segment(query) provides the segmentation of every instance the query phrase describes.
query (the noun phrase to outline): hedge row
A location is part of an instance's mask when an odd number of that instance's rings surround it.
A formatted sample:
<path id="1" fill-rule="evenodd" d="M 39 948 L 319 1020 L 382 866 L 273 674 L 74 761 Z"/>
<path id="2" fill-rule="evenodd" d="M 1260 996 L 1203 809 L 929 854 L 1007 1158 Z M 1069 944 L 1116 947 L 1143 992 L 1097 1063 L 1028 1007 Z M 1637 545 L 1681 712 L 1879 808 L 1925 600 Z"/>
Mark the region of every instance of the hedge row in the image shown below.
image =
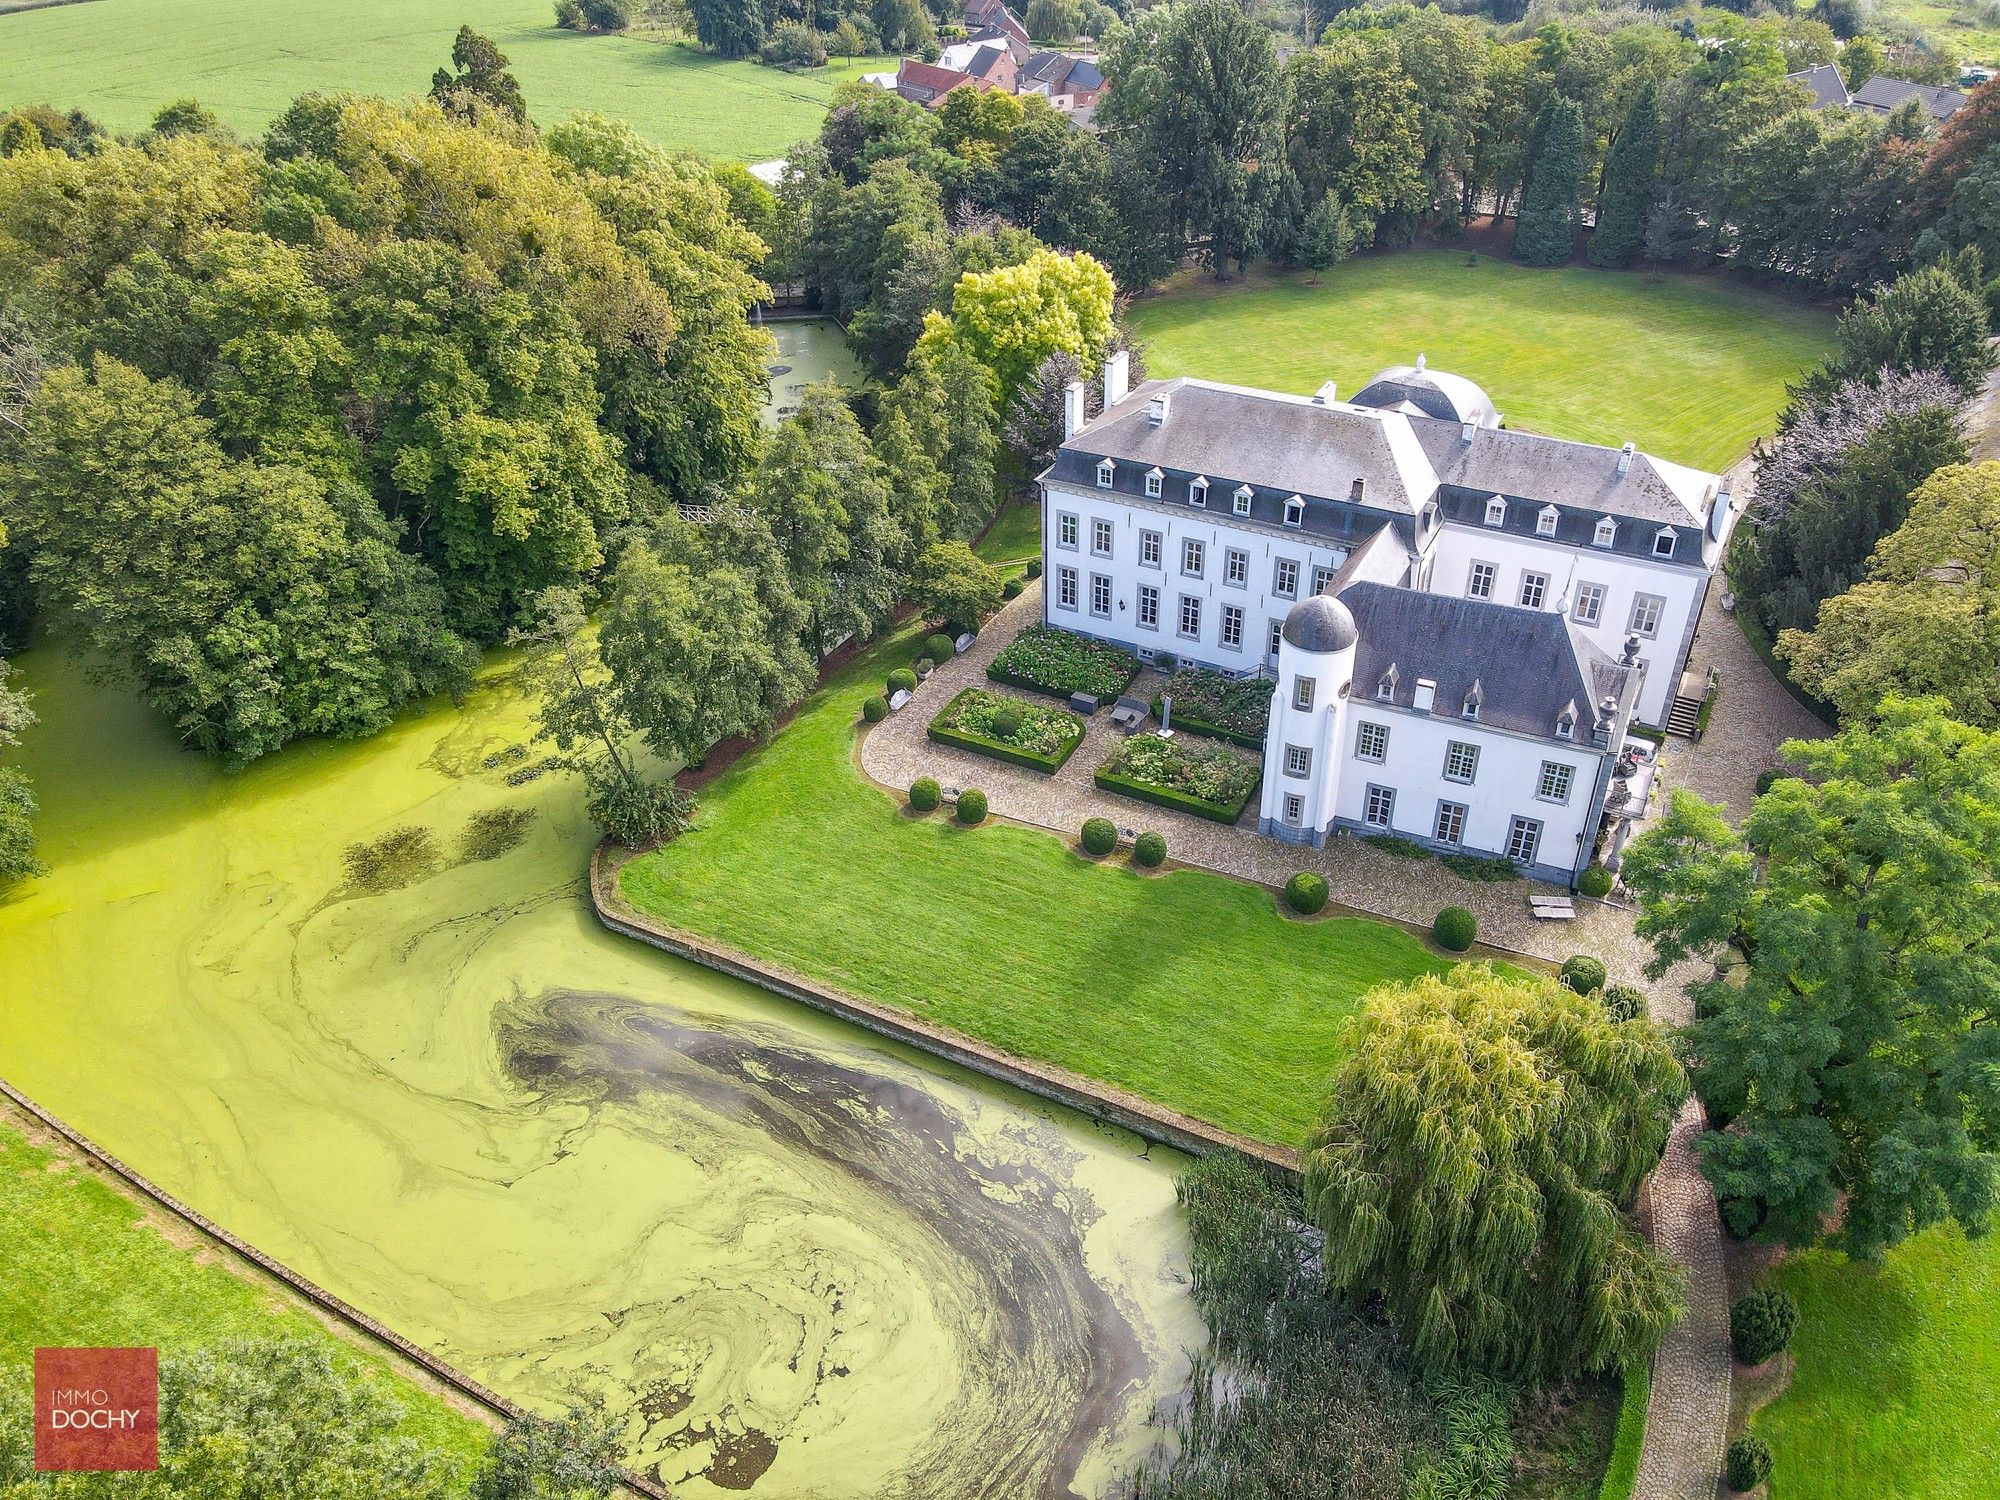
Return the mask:
<path id="1" fill-rule="evenodd" d="M 1099 769 L 1094 774 L 1094 783 L 1100 789 L 1164 807 L 1181 811 L 1221 824 L 1235 824 L 1256 793 L 1256 784 L 1233 806 L 1212 802 Z"/>
<path id="2" fill-rule="evenodd" d="M 1183 730 L 1199 736 L 1221 740 L 1254 750 L 1264 749 L 1265 740 L 1263 736 L 1250 736 L 1207 723 L 1190 715 L 1177 704 L 1172 721 L 1172 728 L 1177 731 Z M 1151 702 L 1152 712 L 1156 719 L 1161 717 L 1163 705 L 1161 696 L 1156 695 Z"/>
<path id="3" fill-rule="evenodd" d="M 932 741 L 1047 774 L 1052 774 L 1063 766 L 1081 742 L 1084 733 L 1081 725 L 1056 756 L 1044 756 L 963 730 L 939 726 L 935 719 L 927 730 L 927 737 Z M 955 697 L 937 717 L 943 718 L 959 700 Z M 978 689 L 966 689 L 958 697 Z"/>

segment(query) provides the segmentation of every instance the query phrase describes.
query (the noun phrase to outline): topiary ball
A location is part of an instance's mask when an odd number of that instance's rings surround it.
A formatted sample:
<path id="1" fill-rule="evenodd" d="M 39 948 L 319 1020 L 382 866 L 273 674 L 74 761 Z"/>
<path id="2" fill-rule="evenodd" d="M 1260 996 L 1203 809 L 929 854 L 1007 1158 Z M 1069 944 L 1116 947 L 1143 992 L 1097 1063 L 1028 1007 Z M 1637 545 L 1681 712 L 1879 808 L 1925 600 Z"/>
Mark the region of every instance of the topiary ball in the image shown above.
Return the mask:
<path id="1" fill-rule="evenodd" d="M 1601 864 L 1591 863 L 1578 878 L 1577 887 L 1579 893 L 1593 899 L 1601 899 L 1609 894 L 1615 883 L 1613 874 Z"/>
<path id="2" fill-rule="evenodd" d="M 1154 831 L 1140 833 L 1134 844 L 1132 859 L 1138 866 L 1150 869 L 1159 867 L 1164 861 L 1167 853 L 1167 844 L 1163 835 Z"/>
<path id="3" fill-rule="evenodd" d="M 1287 905 L 1294 911 L 1302 915 L 1313 915 L 1324 909 L 1329 899 L 1329 886 L 1325 877 L 1313 871 L 1300 871 L 1290 877 L 1283 890 Z"/>
<path id="4" fill-rule="evenodd" d="M 1575 993 L 1586 996 L 1603 990 L 1608 978 L 1606 967 L 1600 960 L 1588 955 L 1578 954 L 1565 959 L 1560 969 L 1560 981 Z"/>
<path id="5" fill-rule="evenodd" d="M 909 805 L 913 810 L 926 813 L 937 808 L 941 801 L 941 788 L 935 779 L 921 776 L 910 785 L 908 796 Z"/>
<path id="6" fill-rule="evenodd" d="M 1730 1314 L 1731 1339 L 1737 1358 L 1746 1365 L 1762 1364 L 1786 1348 L 1797 1324 L 1798 1310 L 1795 1301 L 1781 1289 L 1765 1288 L 1747 1294 L 1732 1306 Z"/>
<path id="7" fill-rule="evenodd" d="M 1600 999 L 1613 1020 L 1622 1022 L 1635 1020 L 1645 1017 L 1648 1013 L 1647 999 L 1643 992 L 1632 986 L 1619 984 L 1609 984 L 1602 989 Z"/>
<path id="8" fill-rule="evenodd" d="M 988 811 L 988 798 L 982 790 L 974 788 L 961 793 L 955 806 L 955 818 L 961 825 L 972 826 L 984 821 Z"/>
<path id="9" fill-rule="evenodd" d="M 1027 563 L 1026 576 L 1030 579 L 1039 579 L 1043 573 L 1043 564 L 1038 558 Z"/>
<path id="10" fill-rule="evenodd" d="M 923 649 L 924 653 L 940 664 L 951 661 L 957 652 L 952 638 L 941 633 L 931 635 L 926 638 Z"/>
<path id="11" fill-rule="evenodd" d="M 887 717 L 889 710 L 886 696 L 879 694 L 874 694 L 865 699 L 862 708 L 862 717 L 869 723 L 879 723 Z"/>
<path id="12" fill-rule="evenodd" d="M 909 668 L 896 668 L 887 675 L 886 682 L 887 690 L 892 694 L 897 691 L 914 691 L 918 680 L 914 671 Z"/>
<path id="13" fill-rule="evenodd" d="M 1085 820 L 1081 829 L 1081 844 L 1085 852 L 1094 857 L 1102 857 L 1111 853 L 1116 847 L 1118 840 L 1117 828 L 1111 820 L 1101 817 L 1092 817 Z"/>
<path id="14" fill-rule="evenodd" d="M 1171 676 L 1177 669 L 1177 659 L 1171 651 L 1156 651 L 1151 664 L 1155 670 L 1164 675 Z"/>
<path id="15" fill-rule="evenodd" d="M 1012 600 L 1019 597 L 1025 591 L 1025 581 L 1019 577 L 1007 580 L 1002 589 L 1002 596 L 1004 600 Z"/>
<path id="16" fill-rule="evenodd" d="M 1754 1435 L 1747 1435 L 1733 1441 L 1725 1453 L 1725 1479 L 1731 1490 L 1740 1493 L 1754 1490 L 1769 1477 L 1772 1465 L 1772 1452 L 1764 1440 Z"/>
<path id="17" fill-rule="evenodd" d="M 1755 782 L 1755 793 L 1760 797 L 1769 792 L 1778 781 L 1787 778 L 1790 773 L 1781 767 L 1771 767 L 1759 772 Z"/>
<path id="18" fill-rule="evenodd" d="M 1012 741 L 1020 735 L 1025 722 L 1025 711 L 1017 705 L 1006 705 L 995 712 L 990 722 L 992 734 L 997 740 Z"/>
<path id="19" fill-rule="evenodd" d="M 1449 952 L 1460 953 L 1467 951 L 1475 941 L 1477 933 L 1477 919 L 1472 912 L 1460 906 L 1448 906 L 1439 911 L 1433 923 L 1432 934 L 1437 945 Z"/>

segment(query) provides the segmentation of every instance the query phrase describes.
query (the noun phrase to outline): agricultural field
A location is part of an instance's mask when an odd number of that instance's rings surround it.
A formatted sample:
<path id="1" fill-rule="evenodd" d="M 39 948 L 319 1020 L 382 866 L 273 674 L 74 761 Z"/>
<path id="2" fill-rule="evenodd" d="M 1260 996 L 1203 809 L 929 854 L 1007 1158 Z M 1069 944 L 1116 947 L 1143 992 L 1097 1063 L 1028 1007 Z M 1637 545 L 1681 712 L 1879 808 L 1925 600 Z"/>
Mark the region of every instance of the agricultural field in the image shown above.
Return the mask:
<path id="1" fill-rule="evenodd" d="M 396 98 L 425 91 L 435 68 L 447 63 L 457 27 L 466 23 L 492 38 L 508 56 L 536 119 L 549 124 L 575 111 L 594 110 L 625 121 L 662 144 L 722 160 L 759 161 L 776 157 L 817 128 L 837 84 L 881 64 L 843 59 L 813 72 L 792 74 L 746 61 L 717 61 L 687 45 L 646 35 L 584 36 L 555 27 L 551 0 L 352 0 L 331 7 L 305 0 L 87 0 L 74 4 L 0 14 L 0 105 L 35 103 L 82 107 L 116 131 L 138 130 L 170 98 L 195 96 L 235 130 L 255 134 L 299 92 L 341 89 Z"/>
<path id="2" fill-rule="evenodd" d="M 1721 278 L 1585 269 L 1533 270 L 1487 256 L 1440 249 L 1357 258 L 1313 283 L 1303 274 L 1259 274 L 1222 284 L 1190 272 L 1132 306 L 1130 320 L 1149 348 L 1150 375 L 1186 375 L 1310 394 L 1330 378 L 1349 396 L 1376 371 L 1426 355 L 1432 366 L 1464 375 L 1485 386 L 1509 425 L 1577 440 L 1637 446 L 1671 461 L 1719 470 L 1739 459 L 1752 441 L 1773 429 L 1789 383 L 1829 352 L 1834 324 L 1831 314 Z"/>

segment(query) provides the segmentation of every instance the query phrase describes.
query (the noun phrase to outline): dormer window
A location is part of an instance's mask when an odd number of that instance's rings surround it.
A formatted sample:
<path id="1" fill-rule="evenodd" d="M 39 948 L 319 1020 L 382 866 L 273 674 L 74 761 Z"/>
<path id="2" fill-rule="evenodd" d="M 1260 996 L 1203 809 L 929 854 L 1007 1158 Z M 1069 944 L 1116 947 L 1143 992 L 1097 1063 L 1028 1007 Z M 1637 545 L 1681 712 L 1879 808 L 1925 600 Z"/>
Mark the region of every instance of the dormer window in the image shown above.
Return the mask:
<path id="1" fill-rule="evenodd" d="M 1286 499 L 1283 519 L 1286 526 L 1301 527 L 1305 512 L 1305 502 L 1300 495 L 1295 494 Z"/>
<path id="2" fill-rule="evenodd" d="M 1497 527 L 1503 525 L 1506 517 L 1507 506 L 1505 500 L 1496 495 L 1490 498 L 1486 505 L 1484 521 L 1488 527 Z"/>
<path id="3" fill-rule="evenodd" d="M 1595 527 L 1593 537 L 1593 545 L 1607 548 L 1613 545 L 1616 537 L 1616 521 L 1607 515 L 1599 519 Z"/>
<path id="4" fill-rule="evenodd" d="M 1429 714 L 1434 706 L 1437 683 L 1433 679 L 1420 678 L 1416 682 L 1412 698 L 1411 706 L 1416 712 Z"/>
<path id="5" fill-rule="evenodd" d="M 1377 689 L 1377 701 L 1388 701 L 1393 700 L 1398 684 L 1399 674 L 1395 665 L 1391 664 L 1378 680 Z"/>
<path id="6" fill-rule="evenodd" d="M 1536 534 L 1540 537 L 1553 537 L 1556 533 L 1560 512 L 1555 506 L 1551 505 L 1543 508 L 1537 515 Z"/>
<path id="7" fill-rule="evenodd" d="M 1209 483 L 1205 476 L 1198 476 L 1190 482 L 1188 498 L 1191 506 L 1205 508 Z"/>
<path id="8" fill-rule="evenodd" d="M 1574 739 L 1576 715 L 1572 708 L 1565 708 L 1557 717 L 1555 731 L 1557 738 L 1567 740 Z"/>
<path id="9" fill-rule="evenodd" d="M 1162 493 L 1164 476 L 1163 471 L 1156 467 L 1147 472 L 1145 476 L 1145 494 L 1147 498 L 1159 498 Z"/>
<path id="10" fill-rule="evenodd" d="M 1478 720 L 1483 694 L 1483 689 L 1480 681 L 1476 678 L 1462 704 L 1462 717 L 1468 720 Z"/>
<path id="11" fill-rule="evenodd" d="M 1250 486 L 1245 485 L 1238 488 L 1233 495 L 1233 511 L 1236 516 L 1245 517 L 1250 515 L 1254 493 Z"/>
<path id="12" fill-rule="evenodd" d="M 1672 527 L 1663 527 L 1656 535 L 1652 550 L 1655 557 L 1670 558 L 1674 555 L 1678 535 Z"/>
<path id="13" fill-rule="evenodd" d="M 1097 487 L 1109 489 L 1113 483 L 1115 468 L 1113 461 L 1104 458 L 1097 466 L 1096 477 Z"/>

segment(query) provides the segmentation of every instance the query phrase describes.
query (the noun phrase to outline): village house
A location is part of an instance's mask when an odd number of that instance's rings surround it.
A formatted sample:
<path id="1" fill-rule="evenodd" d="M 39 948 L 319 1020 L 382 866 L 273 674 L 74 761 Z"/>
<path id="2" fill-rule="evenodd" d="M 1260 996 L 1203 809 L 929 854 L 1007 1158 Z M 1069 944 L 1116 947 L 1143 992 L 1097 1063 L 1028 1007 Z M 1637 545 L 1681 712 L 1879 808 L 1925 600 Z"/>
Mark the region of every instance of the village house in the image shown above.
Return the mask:
<path id="1" fill-rule="evenodd" d="M 1845 108 L 1886 117 L 1911 97 L 1919 98 L 1933 122 L 1941 123 L 1965 103 L 1969 95 L 1958 89 L 1944 86 L 1924 85 L 1878 75 L 1865 81 L 1860 89 L 1850 92 L 1838 68 L 1831 64 L 1821 64 L 1786 75 L 1787 81 L 1799 84 L 1813 92 L 1815 109 Z"/>
<path id="2" fill-rule="evenodd" d="M 943 47 L 935 63 L 904 57 L 896 73 L 863 75 L 911 102 L 934 108 L 951 89 L 968 86 L 1022 95 L 1039 94 L 1078 124 L 1088 123 L 1106 83 L 1095 62 L 1059 51 L 1034 49 L 1020 20 L 1000 0 L 970 0 L 964 11 L 969 36 Z"/>
<path id="3" fill-rule="evenodd" d="M 1568 881 L 1590 861 L 1607 810 L 1615 821 L 1644 807 L 1632 790 L 1651 745 L 1627 740 L 1632 725 L 1660 726 L 1694 708 L 1678 691 L 1697 623 L 1734 514 L 1719 477 L 1644 454 L 1508 430 L 1485 392 L 1468 380 L 1417 363 L 1384 371 L 1346 402 L 1330 383 L 1310 398 L 1183 378 L 1128 387 L 1128 359 L 1107 361 L 1103 414 L 1086 422 L 1083 386 L 1066 392 L 1065 441 L 1041 479 L 1047 623 L 1118 642 L 1142 657 L 1274 678 L 1259 829 L 1276 837 L 1317 844 L 1336 828 L 1401 836 L 1437 849 L 1506 856 L 1542 878 Z"/>

